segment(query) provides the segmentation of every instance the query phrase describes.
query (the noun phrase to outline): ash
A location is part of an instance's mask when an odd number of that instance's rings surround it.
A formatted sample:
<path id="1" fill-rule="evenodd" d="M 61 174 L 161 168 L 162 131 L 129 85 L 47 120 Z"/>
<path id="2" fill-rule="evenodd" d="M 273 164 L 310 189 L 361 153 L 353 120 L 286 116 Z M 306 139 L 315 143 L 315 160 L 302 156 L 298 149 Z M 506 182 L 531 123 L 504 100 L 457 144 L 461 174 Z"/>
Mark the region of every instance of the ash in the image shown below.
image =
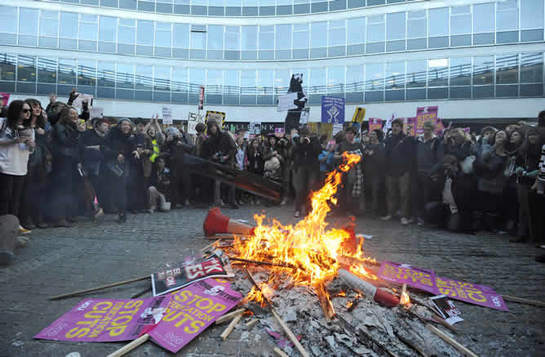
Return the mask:
<path id="1" fill-rule="evenodd" d="M 276 288 L 274 295 L 269 297 L 277 311 L 308 352 L 314 356 L 420 356 L 421 354 L 401 340 L 410 341 L 428 356 L 459 356 L 458 352 L 426 328 L 424 322 L 408 313 L 404 307 L 385 308 L 365 296 L 360 296 L 343 283 L 341 279 L 337 278 L 326 285 L 337 316 L 330 321 L 326 319 L 316 295 L 311 288 L 304 286 L 294 286 L 287 283 Z M 298 352 L 287 338 L 271 313 L 268 306 L 262 307 L 250 301 L 246 306 L 260 322 L 254 328 L 260 328 L 267 332 L 274 343 L 290 356 L 300 356 Z M 252 285 L 242 270 L 234 265 L 235 277 L 232 281 L 232 287 L 245 295 L 251 290 Z M 267 281 L 270 272 L 265 269 L 252 267 L 248 267 L 257 282 Z M 413 306 L 422 315 L 432 315 L 426 307 Z M 349 311 L 347 305 L 356 301 L 356 307 Z M 415 293 L 411 291 L 411 296 L 419 297 Z"/>

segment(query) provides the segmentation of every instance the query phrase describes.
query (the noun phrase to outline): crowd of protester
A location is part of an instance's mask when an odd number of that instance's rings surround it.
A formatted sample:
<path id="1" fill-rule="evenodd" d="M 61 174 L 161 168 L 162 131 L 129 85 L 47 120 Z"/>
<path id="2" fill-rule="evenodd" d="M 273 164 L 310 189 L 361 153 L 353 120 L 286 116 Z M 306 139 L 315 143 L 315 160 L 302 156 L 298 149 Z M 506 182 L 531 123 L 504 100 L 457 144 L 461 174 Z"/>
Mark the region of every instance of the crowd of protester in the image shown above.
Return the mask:
<path id="1" fill-rule="evenodd" d="M 321 186 L 326 175 L 340 163 L 345 152 L 362 156 L 361 162 L 345 174 L 334 213 L 346 215 L 364 215 L 387 221 L 397 217 L 404 226 L 413 223 L 463 232 L 489 231 L 511 233 L 515 242 L 545 243 L 545 198 L 542 183 L 538 178 L 542 147 L 545 143 L 545 111 L 539 114 L 537 127 L 522 122 L 500 129 L 489 125 L 476 134 L 462 128 L 450 127 L 438 134 L 432 122 L 425 123 L 422 136 L 406 136 L 402 120 L 393 120 L 389 130 L 362 131 L 355 127 L 348 127 L 331 138 L 314 136 L 307 126 L 281 135 L 249 135 L 243 131 L 231 133 L 212 120 L 197 125 L 194 136 L 175 126 L 162 127 L 157 118 L 133 121 L 125 118 L 113 123 L 106 118 L 90 118 L 88 103 L 83 102 L 80 111 L 71 106 L 78 94 L 73 90 L 67 103 L 59 102 L 54 95 L 45 109 L 36 99 L 14 100 L 3 111 L 0 120 L 0 215 L 11 214 L 19 217 L 21 234 L 35 228 L 70 227 L 80 215 L 95 219 L 105 213 L 116 213 L 121 224 L 127 220 L 127 213 L 150 213 L 169 210 L 178 207 L 211 203 L 236 208 L 242 204 L 262 203 L 257 197 L 237 190 L 235 186 L 224 184 L 186 169 L 184 162 L 190 154 L 278 182 L 283 188 L 282 206 L 293 200 L 295 218 L 309 212 L 309 193 Z"/>

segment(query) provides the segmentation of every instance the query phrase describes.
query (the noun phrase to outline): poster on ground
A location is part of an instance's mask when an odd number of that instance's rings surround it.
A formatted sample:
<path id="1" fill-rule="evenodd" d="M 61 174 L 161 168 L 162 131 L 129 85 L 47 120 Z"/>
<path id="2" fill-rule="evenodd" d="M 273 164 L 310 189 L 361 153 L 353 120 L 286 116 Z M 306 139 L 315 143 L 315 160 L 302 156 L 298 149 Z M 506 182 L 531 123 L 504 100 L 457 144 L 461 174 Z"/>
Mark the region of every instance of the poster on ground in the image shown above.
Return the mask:
<path id="1" fill-rule="evenodd" d="M 414 288 L 426 291 L 435 295 L 443 294 L 450 298 L 502 311 L 508 311 L 503 298 L 490 287 L 436 276 L 433 271 L 414 267 L 407 264 L 402 264 L 385 261 L 382 263 L 378 274 L 379 278 L 400 284 L 406 284 Z"/>
<path id="2" fill-rule="evenodd" d="M 171 297 L 165 296 L 151 298 L 126 300 L 110 299 L 98 299 L 92 298 L 84 299 L 68 312 L 37 334 L 34 338 L 61 341 L 88 342 L 105 342 L 126 341 L 136 339 L 140 334 L 151 326 L 159 323 Z"/>
<path id="3" fill-rule="evenodd" d="M 155 273 L 151 274 L 153 295 L 156 296 L 162 295 L 181 288 L 200 280 L 212 277 L 224 277 L 222 278 L 233 276 L 227 270 L 220 258 L 216 256 L 213 256 L 205 260 L 189 264 L 180 263 L 176 267 Z"/>
<path id="4" fill-rule="evenodd" d="M 203 331 L 219 317 L 223 315 L 235 306 L 242 298 L 241 294 L 231 289 L 229 282 L 221 279 L 206 279 L 195 283 L 169 295 L 170 302 L 161 322 L 159 325 L 149 332 L 151 339 L 156 343 L 173 353 L 176 353 Z"/>
<path id="5" fill-rule="evenodd" d="M 345 119 L 345 100 L 344 98 L 329 96 L 322 96 L 321 109 L 321 123 L 343 124 Z"/>

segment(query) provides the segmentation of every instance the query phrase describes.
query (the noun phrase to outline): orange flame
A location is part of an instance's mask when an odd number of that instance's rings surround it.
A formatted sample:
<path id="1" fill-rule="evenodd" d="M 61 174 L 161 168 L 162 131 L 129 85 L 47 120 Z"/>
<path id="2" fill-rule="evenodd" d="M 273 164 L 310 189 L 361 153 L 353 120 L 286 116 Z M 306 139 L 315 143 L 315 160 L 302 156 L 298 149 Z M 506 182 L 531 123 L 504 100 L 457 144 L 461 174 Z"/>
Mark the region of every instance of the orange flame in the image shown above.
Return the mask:
<path id="1" fill-rule="evenodd" d="M 368 260 L 363 255 L 360 243 L 356 252 L 346 251 L 342 244 L 355 237 L 350 232 L 344 229 L 328 228 L 326 221 L 327 214 L 331 211 L 330 202 L 336 204 L 335 194 L 342 181 L 343 173 L 348 171 L 361 160 L 361 156 L 352 154 L 343 153 L 343 162 L 337 169 L 328 174 L 324 185 L 311 195 L 311 211 L 304 218 L 294 225 L 283 225 L 274 218 L 270 224 L 264 224 L 265 215 L 254 215 L 257 224 L 252 235 L 244 240 L 235 237 L 232 249 L 237 256 L 246 259 L 270 261 L 274 263 L 291 264 L 298 268 L 293 270 L 271 267 L 271 276 L 268 285 L 277 286 L 281 283 L 310 286 L 320 295 L 325 294 L 324 298 L 329 299 L 323 285 L 335 277 L 340 266 L 336 258 L 342 256 L 349 256 L 361 261 Z M 246 298 L 260 302 L 261 295 L 253 289 Z"/>
<path id="2" fill-rule="evenodd" d="M 400 304 L 407 308 L 411 306 L 412 304 L 409 295 L 406 290 L 407 288 L 406 284 L 405 283 L 402 287 L 402 290 L 400 298 Z"/>
<path id="3" fill-rule="evenodd" d="M 361 278 L 372 280 L 378 280 L 378 277 L 374 274 L 368 271 L 361 265 L 354 264 L 350 266 L 349 271 L 353 273 Z"/>

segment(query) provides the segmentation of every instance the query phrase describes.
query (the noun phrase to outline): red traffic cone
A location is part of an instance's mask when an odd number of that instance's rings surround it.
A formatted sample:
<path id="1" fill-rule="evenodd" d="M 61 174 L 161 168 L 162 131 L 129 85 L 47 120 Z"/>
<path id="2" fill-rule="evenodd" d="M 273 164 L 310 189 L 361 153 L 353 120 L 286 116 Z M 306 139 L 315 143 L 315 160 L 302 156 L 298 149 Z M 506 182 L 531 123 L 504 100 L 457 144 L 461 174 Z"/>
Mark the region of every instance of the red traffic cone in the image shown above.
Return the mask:
<path id="1" fill-rule="evenodd" d="M 252 233 L 254 228 L 252 226 L 233 220 L 229 217 L 222 214 L 219 207 L 212 207 L 209 211 L 207 216 L 203 224 L 203 229 L 206 236 L 212 236 L 216 234 L 223 233 L 230 233 L 235 234 L 248 235 Z"/>

